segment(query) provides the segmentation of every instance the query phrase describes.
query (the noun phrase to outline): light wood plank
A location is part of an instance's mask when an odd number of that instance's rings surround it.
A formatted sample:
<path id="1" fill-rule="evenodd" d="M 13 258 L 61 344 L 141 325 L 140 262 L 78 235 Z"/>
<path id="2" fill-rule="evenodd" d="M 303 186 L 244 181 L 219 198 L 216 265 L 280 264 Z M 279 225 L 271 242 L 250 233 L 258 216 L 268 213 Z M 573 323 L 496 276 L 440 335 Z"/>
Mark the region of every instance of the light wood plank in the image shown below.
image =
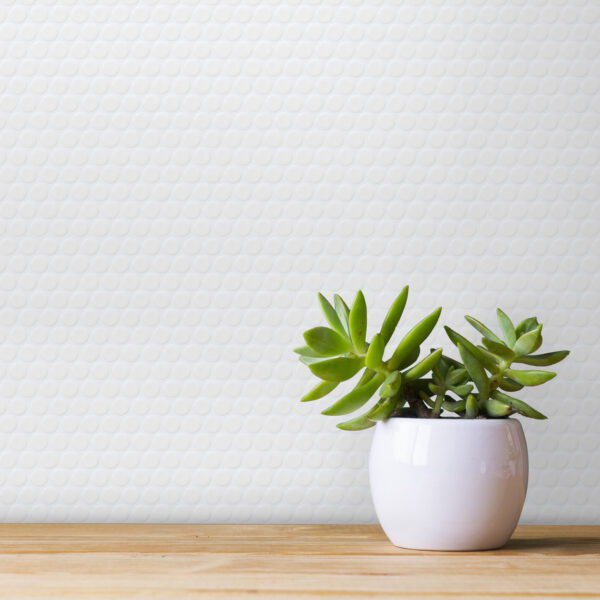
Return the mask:
<path id="1" fill-rule="evenodd" d="M 0 596 L 10 598 L 68 598 L 72 597 L 125 598 L 357 598 L 600 598 L 600 527 L 520 527 L 509 544 L 503 549 L 488 552 L 460 553 L 435 553 L 401 549 L 391 546 L 378 526 L 270 525 L 164 525 L 0 524 Z"/>

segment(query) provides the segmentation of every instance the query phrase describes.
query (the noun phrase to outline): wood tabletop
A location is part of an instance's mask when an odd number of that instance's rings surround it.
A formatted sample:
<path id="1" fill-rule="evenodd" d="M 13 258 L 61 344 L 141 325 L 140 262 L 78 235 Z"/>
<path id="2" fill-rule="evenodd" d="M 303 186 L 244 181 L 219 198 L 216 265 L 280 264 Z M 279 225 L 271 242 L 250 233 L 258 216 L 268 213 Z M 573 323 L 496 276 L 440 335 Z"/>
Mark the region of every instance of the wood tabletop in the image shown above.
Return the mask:
<path id="1" fill-rule="evenodd" d="M 470 553 L 426 552 L 396 548 L 388 542 L 378 525 L 146 525 L 60 524 L 0 524 L 0 598 L 280 598 L 284 599 L 321 598 L 470 598 L 600 598 L 600 526 L 520 526 L 508 545 L 500 550 Z"/>

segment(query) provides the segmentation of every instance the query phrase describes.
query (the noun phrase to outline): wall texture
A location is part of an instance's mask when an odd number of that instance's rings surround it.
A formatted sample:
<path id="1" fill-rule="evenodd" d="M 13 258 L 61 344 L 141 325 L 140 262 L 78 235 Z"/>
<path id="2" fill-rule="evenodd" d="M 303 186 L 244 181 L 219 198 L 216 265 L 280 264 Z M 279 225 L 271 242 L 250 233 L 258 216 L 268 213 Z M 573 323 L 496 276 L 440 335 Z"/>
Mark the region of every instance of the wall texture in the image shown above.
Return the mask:
<path id="1" fill-rule="evenodd" d="M 466 312 L 492 322 L 497 304 L 519 319 L 534 313 L 544 322 L 547 348 L 573 348 L 555 380 L 528 396 L 551 419 L 524 422 L 533 464 L 524 522 L 600 522 L 600 423 L 598 381 L 600 274 L 600 114 L 600 4 L 595 0 L 470 0 L 247 2 L 68 1 L 2 3 L 0 22 L 0 519 L 42 521 L 373 522 L 366 465 L 371 432 L 349 434 L 335 429 L 336 419 L 318 414 L 328 400 L 302 405 L 297 400 L 311 383 L 290 350 L 301 342 L 301 332 L 320 321 L 315 292 L 352 294 L 361 286 L 371 308 L 370 334 L 376 330 L 390 301 L 405 283 L 412 285 L 406 323 L 443 304 L 443 322 L 459 327 Z M 432 341 L 448 345 L 439 327 Z"/>

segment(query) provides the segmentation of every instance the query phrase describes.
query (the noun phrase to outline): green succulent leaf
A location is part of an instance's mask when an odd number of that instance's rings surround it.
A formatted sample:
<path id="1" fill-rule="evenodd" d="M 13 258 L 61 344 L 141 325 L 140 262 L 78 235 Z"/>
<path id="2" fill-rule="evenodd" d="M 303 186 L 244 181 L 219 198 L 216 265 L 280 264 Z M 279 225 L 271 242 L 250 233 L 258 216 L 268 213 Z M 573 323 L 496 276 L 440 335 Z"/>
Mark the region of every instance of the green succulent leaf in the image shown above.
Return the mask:
<path id="1" fill-rule="evenodd" d="M 515 357 L 515 353 L 502 342 L 498 343 L 489 340 L 483 337 L 482 341 L 484 345 L 489 351 L 503 359 L 511 360 Z"/>
<path id="2" fill-rule="evenodd" d="M 324 380 L 340 382 L 352 378 L 364 365 L 364 359 L 360 358 L 339 357 L 325 360 L 309 365 L 310 370 L 318 377 Z"/>
<path id="3" fill-rule="evenodd" d="M 547 417 L 521 400 L 514 398 L 497 390 L 493 392 L 492 397 L 513 407 L 516 411 L 524 416 L 536 419 L 547 419 Z"/>
<path id="4" fill-rule="evenodd" d="M 429 390 L 430 390 L 432 394 L 437 395 L 445 392 L 445 388 L 442 386 L 433 384 L 429 384 Z"/>
<path id="5" fill-rule="evenodd" d="M 359 289 L 354 302 L 349 317 L 349 323 L 351 338 L 355 348 L 360 353 L 365 353 L 365 344 L 367 324 L 367 309 L 365 299 L 363 293 Z"/>
<path id="6" fill-rule="evenodd" d="M 440 359 L 432 371 L 435 377 L 440 381 L 442 381 L 446 379 L 448 373 L 454 369 L 445 359 L 443 355 L 440 358 Z M 435 351 L 432 348 L 431 351 Z"/>
<path id="7" fill-rule="evenodd" d="M 384 344 L 387 344 L 392 336 L 403 313 L 407 300 L 409 287 L 405 286 L 401 292 L 397 297 L 388 312 L 385 318 L 380 331 Z"/>
<path id="8" fill-rule="evenodd" d="M 474 395 L 470 394 L 466 399 L 465 414 L 466 418 L 470 418 L 471 419 L 477 417 L 478 413 L 478 407 L 477 400 Z"/>
<path id="9" fill-rule="evenodd" d="M 516 341 L 516 333 L 515 328 L 512 322 L 508 316 L 499 308 L 497 310 L 497 318 L 508 346 L 512 348 Z"/>
<path id="10" fill-rule="evenodd" d="M 458 349 L 466 369 L 478 389 L 480 401 L 484 401 L 489 395 L 490 389 L 490 385 L 488 377 L 481 363 L 465 348 L 459 343 Z"/>
<path id="11" fill-rule="evenodd" d="M 445 380 L 448 385 L 455 385 L 463 383 L 468 379 L 468 372 L 463 368 L 453 368 L 448 373 Z"/>
<path id="12" fill-rule="evenodd" d="M 430 354 L 414 366 L 403 375 L 405 381 L 411 381 L 421 377 L 433 369 L 439 360 L 442 354 L 442 349 L 440 348 Z"/>
<path id="13" fill-rule="evenodd" d="M 453 400 L 447 399 L 442 402 L 442 408 L 448 411 L 457 413 L 465 411 L 466 407 L 466 400 L 455 401 Z M 450 398 L 448 395 L 446 398 Z"/>
<path id="14" fill-rule="evenodd" d="M 510 415 L 514 413 L 515 411 L 511 406 L 500 401 L 492 398 L 488 398 L 485 403 L 485 411 L 489 417 L 505 417 Z"/>
<path id="15" fill-rule="evenodd" d="M 500 388 L 506 391 L 517 391 L 523 388 L 523 385 L 509 378 L 502 378 L 499 383 Z"/>
<path id="16" fill-rule="evenodd" d="M 382 385 L 379 393 L 382 398 L 387 398 L 392 396 L 396 394 L 400 389 L 402 385 L 402 376 L 400 372 L 396 371 L 387 376 Z"/>
<path id="17" fill-rule="evenodd" d="M 490 371 L 495 373 L 499 371 L 499 368 L 493 355 L 482 348 L 476 346 L 469 341 L 469 340 L 447 326 L 445 326 L 446 333 L 452 342 L 456 345 L 461 345 L 472 355 L 486 368 Z"/>
<path id="18" fill-rule="evenodd" d="M 376 371 L 366 368 L 361 377 L 356 385 L 356 387 L 361 386 L 370 381 L 377 374 Z"/>
<path id="19" fill-rule="evenodd" d="M 304 333 L 304 338 L 308 346 L 315 352 L 320 355 L 325 357 L 330 356 L 336 356 L 350 352 L 352 348 L 347 339 L 332 329 L 325 327 L 316 327 L 309 330 Z"/>
<path id="20" fill-rule="evenodd" d="M 514 351 L 517 356 L 523 356 L 527 355 L 533 351 L 536 344 L 541 334 L 542 326 L 543 325 L 539 325 L 536 329 L 523 334 L 517 340 L 514 345 Z"/>
<path id="21" fill-rule="evenodd" d="M 370 399 L 380 386 L 384 379 L 384 375 L 378 374 L 369 382 L 359 387 L 356 387 L 350 392 L 344 396 L 333 405 L 322 411 L 323 415 L 342 415 L 350 413 L 361 407 Z"/>
<path id="22" fill-rule="evenodd" d="M 473 385 L 469 384 L 462 384 L 464 385 L 456 386 L 450 386 L 449 390 L 453 392 L 457 395 L 461 397 L 464 397 L 471 393 L 473 389 Z"/>
<path id="23" fill-rule="evenodd" d="M 420 353 L 420 347 L 416 347 L 405 359 L 399 363 L 396 370 L 401 370 L 405 369 L 415 363 L 419 357 Z M 389 365 L 389 360 L 388 363 Z"/>
<path id="24" fill-rule="evenodd" d="M 368 419 L 366 415 L 362 415 L 353 419 L 337 424 L 337 428 L 347 431 L 355 431 L 367 429 L 371 427 L 375 426 L 375 422 Z"/>
<path id="25" fill-rule="evenodd" d="M 482 362 L 484 359 L 488 361 L 489 367 L 487 363 L 485 365 L 488 370 L 495 374 L 502 372 L 500 366 L 501 359 L 497 356 L 482 346 L 476 346 L 476 347 L 480 354 L 476 357 Z"/>
<path id="26" fill-rule="evenodd" d="M 502 340 L 487 327 L 482 323 L 473 317 L 466 315 L 465 318 L 469 323 L 487 339 L 498 344 L 502 344 Z"/>
<path id="27" fill-rule="evenodd" d="M 325 396 L 335 389 L 339 385 L 337 382 L 323 381 L 301 398 L 301 402 L 305 402 L 312 401 L 319 399 Z"/>
<path id="28" fill-rule="evenodd" d="M 322 355 L 316 352 L 308 346 L 302 346 L 297 348 L 296 349 L 295 347 L 294 352 L 302 356 L 310 357 L 315 358 L 324 358 Z"/>
<path id="29" fill-rule="evenodd" d="M 542 335 L 540 334 L 538 338 L 531 351 L 532 353 L 537 351 L 540 347 L 542 345 L 543 339 Z"/>
<path id="30" fill-rule="evenodd" d="M 523 356 L 517 358 L 514 362 L 535 366 L 551 366 L 561 361 L 568 356 L 570 352 L 566 350 L 557 351 L 543 354 Z"/>
<path id="31" fill-rule="evenodd" d="M 334 298 L 334 302 L 335 310 L 338 316 L 341 323 L 345 330 L 347 335 L 350 336 L 349 321 L 349 315 L 350 311 L 348 307 L 341 296 L 335 293 Z"/>
<path id="32" fill-rule="evenodd" d="M 375 368 L 379 366 L 382 360 L 385 348 L 385 344 L 381 334 L 377 333 L 373 338 L 369 346 L 366 357 L 365 362 L 366 366 L 371 369 Z"/>
<path id="33" fill-rule="evenodd" d="M 440 307 L 420 321 L 415 327 L 413 327 L 409 332 L 401 341 L 392 356 L 387 363 L 390 370 L 396 370 L 407 360 L 430 334 L 437 322 L 441 313 L 442 308 Z"/>
<path id="34" fill-rule="evenodd" d="M 396 406 L 398 401 L 397 397 L 393 396 L 385 399 L 377 403 L 377 404 L 367 415 L 368 418 L 373 421 L 384 421 L 388 419 L 394 410 Z"/>
<path id="35" fill-rule="evenodd" d="M 348 336 L 348 332 L 343 325 L 335 309 L 323 294 L 319 293 L 318 296 L 321 307 L 326 319 L 333 329 L 340 335 L 345 338 Z"/>
<path id="36" fill-rule="evenodd" d="M 534 330 L 540 325 L 536 317 L 531 317 L 522 321 L 516 328 L 516 333 L 517 337 L 519 337 L 526 333 Z"/>
<path id="37" fill-rule="evenodd" d="M 300 362 L 308 366 L 312 364 L 318 363 L 323 361 L 326 360 L 326 357 L 318 356 L 305 356 L 301 355 L 299 358 Z"/>
<path id="38" fill-rule="evenodd" d="M 556 376 L 556 373 L 548 371 L 534 370 L 515 370 L 509 369 L 505 371 L 509 378 L 525 386 L 535 386 L 540 385 L 550 380 Z"/>

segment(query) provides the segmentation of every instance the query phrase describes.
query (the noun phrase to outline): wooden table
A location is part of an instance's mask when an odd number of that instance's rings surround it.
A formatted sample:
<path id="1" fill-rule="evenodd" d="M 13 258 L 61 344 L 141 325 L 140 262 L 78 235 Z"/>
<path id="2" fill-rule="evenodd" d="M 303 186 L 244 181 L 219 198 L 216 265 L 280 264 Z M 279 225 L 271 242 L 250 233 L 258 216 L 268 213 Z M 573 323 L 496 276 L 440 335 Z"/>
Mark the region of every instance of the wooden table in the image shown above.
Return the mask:
<path id="1" fill-rule="evenodd" d="M 307 598 L 528 598 L 600 598 L 600 527 L 521 526 L 509 544 L 501 550 L 473 553 L 421 552 L 392 547 L 378 526 L 260 525 L 170 525 L 0 524 L 0 598 L 246 598 L 294 599 Z"/>

